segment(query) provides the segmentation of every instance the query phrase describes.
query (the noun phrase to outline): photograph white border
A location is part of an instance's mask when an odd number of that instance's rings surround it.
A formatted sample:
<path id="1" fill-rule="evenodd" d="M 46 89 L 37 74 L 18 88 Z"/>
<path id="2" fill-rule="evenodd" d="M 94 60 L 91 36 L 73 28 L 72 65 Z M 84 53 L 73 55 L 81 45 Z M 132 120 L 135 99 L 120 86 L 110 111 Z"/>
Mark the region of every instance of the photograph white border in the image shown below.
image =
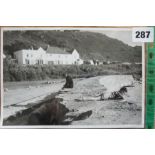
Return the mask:
<path id="1" fill-rule="evenodd" d="M 93 129 L 100 128 L 106 129 L 107 128 L 130 128 L 144 128 L 145 126 L 145 80 L 146 71 L 145 60 L 145 43 L 142 43 L 142 123 L 139 125 L 134 124 L 126 125 L 85 125 L 33 125 L 35 126 L 26 125 L 22 126 L 18 125 L 8 125 L 4 126 L 3 123 L 3 73 L 1 73 L 1 114 L 1 126 L 0 128 L 31 128 L 53 129 L 51 128 L 60 129 L 58 128 L 65 129 L 70 129 L 77 128 L 75 129 L 82 128 L 89 129 L 89 128 Z M 117 31 L 131 31 L 132 34 L 132 28 L 134 27 L 119 27 L 105 26 L 107 27 L 95 26 L 91 27 L 87 26 L 82 27 L 78 26 L 60 26 L 46 27 L 35 26 L 31 27 L 25 26 L 27 27 L 18 26 L 20 27 L 1 27 L 1 71 L 3 71 L 3 31 L 8 31 L 8 30 L 12 31 L 23 30 L 62 30 L 89 30 L 89 31 L 93 30 L 97 30 L 112 31 L 110 30 Z"/>

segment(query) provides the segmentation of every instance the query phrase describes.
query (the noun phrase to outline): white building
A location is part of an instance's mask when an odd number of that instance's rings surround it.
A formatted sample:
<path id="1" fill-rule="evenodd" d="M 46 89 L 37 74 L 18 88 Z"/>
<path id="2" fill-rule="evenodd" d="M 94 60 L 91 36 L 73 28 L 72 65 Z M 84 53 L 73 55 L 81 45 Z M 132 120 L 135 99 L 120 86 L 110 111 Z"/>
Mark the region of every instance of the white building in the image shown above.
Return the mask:
<path id="1" fill-rule="evenodd" d="M 3 53 L 3 59 L 7 58 L 6 57 L 5 53 L 4 55 Z"/>
<path id="2" fill-rule="evenodd" d="M 90 65 L 94 65 L 94 61 L 93 60 L 89 60 L 90 64 Z"/>
<path id="3" fill-rule="evenodd" d="M 32 49 L 26 50 L 21 50 L 14 53 L 14 55 L 18 62 L 18 64 L 23 65 L 27 65 L 44 64 L 62 64 L 66 65 L 73 64 L 83 64 L 83 60 L 82 59 L 81 60 L 78 52 L 75 48 L 72 52 L 69 53 L 64 49 L 57 47 L 51 47 L 49 46 L 46 51 L 40 47 L 40 48 L 36 50 Z"/>

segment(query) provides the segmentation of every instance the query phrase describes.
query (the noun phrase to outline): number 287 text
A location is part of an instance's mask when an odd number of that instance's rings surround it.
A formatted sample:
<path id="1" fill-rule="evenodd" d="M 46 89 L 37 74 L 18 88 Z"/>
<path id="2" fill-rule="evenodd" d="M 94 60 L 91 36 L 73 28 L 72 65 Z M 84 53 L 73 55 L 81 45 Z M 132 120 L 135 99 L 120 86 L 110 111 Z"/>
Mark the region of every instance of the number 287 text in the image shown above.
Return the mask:
<path id="1" fill-rule="evenodd" d="M 150 34 L 150 31 L 136 31 L 136 38 L 149 38 Z"/>

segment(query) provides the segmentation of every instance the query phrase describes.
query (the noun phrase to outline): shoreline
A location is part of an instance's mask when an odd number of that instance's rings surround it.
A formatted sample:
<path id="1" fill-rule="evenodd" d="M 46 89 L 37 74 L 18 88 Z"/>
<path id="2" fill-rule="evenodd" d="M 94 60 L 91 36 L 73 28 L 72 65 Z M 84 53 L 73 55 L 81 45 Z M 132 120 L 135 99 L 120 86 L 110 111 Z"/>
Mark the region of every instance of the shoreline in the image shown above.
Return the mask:
<path id="1" fill-rule="evenodd" d="M 36 104 L 33 105 L 26 109 L 24 109 L 20 111 L 19 111 L 13 115 L 12 115 L 5 119 L 3 119 L 3 125 L 5 126 L 12 125 L 10 126 L 15 125 L 15 122 L 22 122 L 24 126 L 26 124 L 26 120 L 27 120 L 30 114 L 31 113 L 36 109 L 43 105 L 44 104 L 48 101 L 56 97 L 57 94 L 58 96 L 59 92 L 55 92 L 57 93 L 52 93 L 44 98 L 44 99 L 40 101 Z M 16 124 L 17 126 L 19 125 L 23 125 L 21 124 Z"/>

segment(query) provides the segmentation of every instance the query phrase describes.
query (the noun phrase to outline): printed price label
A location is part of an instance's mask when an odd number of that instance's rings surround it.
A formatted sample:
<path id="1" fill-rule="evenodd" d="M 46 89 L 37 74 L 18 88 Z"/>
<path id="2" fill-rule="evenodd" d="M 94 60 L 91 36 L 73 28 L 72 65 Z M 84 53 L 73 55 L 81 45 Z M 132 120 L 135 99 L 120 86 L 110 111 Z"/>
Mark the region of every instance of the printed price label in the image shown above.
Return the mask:
<path id="1" fill-rule="evenodd" d="M 139 27 L 141 28 L 136 27 L 138 28 L 133 28 L 132 33 L 132 41 L 135 42 L 153 42 L 154 40 L 154 28 L 152 27 Z"/>

